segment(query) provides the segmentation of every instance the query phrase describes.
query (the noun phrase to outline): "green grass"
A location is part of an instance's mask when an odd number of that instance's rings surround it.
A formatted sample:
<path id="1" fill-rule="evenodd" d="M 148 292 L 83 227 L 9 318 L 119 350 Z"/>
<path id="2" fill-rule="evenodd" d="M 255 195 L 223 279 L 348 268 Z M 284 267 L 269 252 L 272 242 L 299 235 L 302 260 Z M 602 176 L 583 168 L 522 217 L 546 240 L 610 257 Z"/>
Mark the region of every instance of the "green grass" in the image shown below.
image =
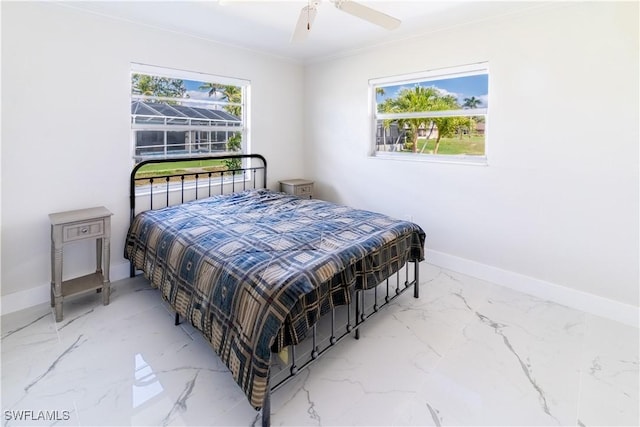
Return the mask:
<path id="1" fill-rule="evenodd" d="M 179 161 L 162 163 L 158 163 L 148 164 L 140 168 L 139 171 L 147 172 L 150 171 L 155 171 L 174 170 L 179 169 L 202 168 L 218 166 L 224 166 L 224 162 L 221 160 L 192 160 L 190 161 Z"/>
<path id="2" fill-rule="evenodd" d="M 463 136 L 461 140 L 459 137 L 447 138 L 442 138 L 439 147 L 437 154 L 450 155 L 459 155 L 463 154 L 472 155 L 485 155 L 485 141 L 484 136 Z M 421 152 L 426 143 L 426 147 L 424 150 L 423 154 L 432 154 L 435 146 L 435 139 L 427 140 L 424 138 L 418 138 L 418 152 Z"/>
<path id="3" fill-rule="evenodd" d="M 141 167 L 136 173 L 136 177 L 141 178 L 146 178 L 158 176 L 164 176 L 179 173 L 183 173 L 191 170 L 196 171 L 203 171 L 207 172 L 212 171 L 218 171 L 225 170 L 226 166 L 223 160 L 192 160 L 190 161 L 180 161 L 148 164 Z"/>

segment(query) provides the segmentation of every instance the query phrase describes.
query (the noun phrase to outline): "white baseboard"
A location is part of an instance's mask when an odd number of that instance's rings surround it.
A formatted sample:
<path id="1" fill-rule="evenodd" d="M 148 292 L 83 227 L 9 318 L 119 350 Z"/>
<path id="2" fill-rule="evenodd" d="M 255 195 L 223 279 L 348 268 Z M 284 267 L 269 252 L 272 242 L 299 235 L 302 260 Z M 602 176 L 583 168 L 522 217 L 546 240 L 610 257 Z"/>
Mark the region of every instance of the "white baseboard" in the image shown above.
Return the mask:
<path id="1" fill-rule="evenodd" d="M 0 303 L 0 314 L 7 314 L 41 304 L 50 302 L 50 284 L 48 283 L 36 287 L 2 296 Z M 110 270 L 110 280 L 113 282 L 129 277 L 129 263 L 125 261 L 117 264 L 112 264 Z"/>
<path id="2" fill-rule="evenodd" d="M 629 325 L 636 327 L 640 327 L 640 308 L 538 279 L 452 255 L 432 250 L 427 250 L 426 259 L 431 264 L 471 276 L 534 296 Z M 46 284 L 31 289 L 2 296 L 0 314 L 6 314 L 51 301 L 50 300 L 50 285 Z M 110 276 L 112 282 L 129 277 L 129 262 L 122 262 L 111 267 Z"/>
<path id="3" fill-rule="evenodd" d="M 538 279 L 452 255 L 432 250 L 427 250 L 426 259 L 428 263 L 474 277 L 524 293 L 586 312 L 595 315 L 617 321 L 635 327 L 640 327 L 640 308 L 602 297 Z"/>

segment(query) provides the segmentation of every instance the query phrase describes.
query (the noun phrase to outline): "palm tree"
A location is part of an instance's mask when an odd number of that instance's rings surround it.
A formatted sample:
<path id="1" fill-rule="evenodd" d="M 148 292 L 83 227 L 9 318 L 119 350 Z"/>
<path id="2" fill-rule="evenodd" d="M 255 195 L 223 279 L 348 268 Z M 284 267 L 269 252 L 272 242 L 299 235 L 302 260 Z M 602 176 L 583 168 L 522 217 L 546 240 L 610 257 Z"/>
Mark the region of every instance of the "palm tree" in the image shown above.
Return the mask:
<path id="1" fill-rule="evenodd" d="M 404 89 L 399 93 L 397 98 L 391 99 L 387 99 L 380 107 L 382 112 L 394 113 L 407 112 L 418 112 L 452 110 L 461 108 L 454 96 L 448 95 L 444 95 L 435 87 L 416 86 L 412 89 Z M 442 137 L 451 136 L 460 126 L 458 118 L 454 117 L 441 117 L 437 118 L 420 118 L 398 119 L 398 124 L 400 128 L 408 129 L 412 140 L 412 148 L 414 153 L 417 153 L 419 129 L 430 127 L 432 133 L 434 125 L 438 132 L 434 149 L 434 155 L 438 152 L 440 141 Z"/>
<path id="2" fill-rule="evenodd" d="M 138 74 L 132 74 L 132 91 L 134 94 L 138 94 L 142 95 L 149 96 L 153 95 L 153 88 L 152 83 L 151 76 Z"/>
<path id="3" fill-rule="evenodd" d="M 437 136 L 434 147 L 434 154 L 438 154 L 440 144 L 442 137 L 451 137 L 457 132 L 465 118 L 463 117 L 441 117 L 432 119 L 438 130 Z M 445 95 L 438 98 L 432 110 L 437 111 L 452 110 L 459 109 L 460 107 L 455 97 L 451 95 Z"/>
<path id="4" fill-rule="evenodd" d="M 218 94 L 220 95 L 220 99 L 225 100 L 231 103 L 241 104 L 242 100 L 242 91 L 241 87 L 232 85 L 224 85 L 216 83 L 204 83 L 198 87 L 201 89 L 207 89 L 209 98 Z M 241 105 L 226 105 L 222 108 L 229 113 L 237 117 L 240 117 L 242 112 Z"/>
<path id="5" fill-rule="evenodd" d="M 134 73 L 131 78 L 132 86 L 132 94 L 153 97 L 176 98 L 182 98 L 186 92 L 186 88 L 183 80 L 164 77 L 154 76 L 143 74 Z M 179 102 L 171 100 L 160 100 L 151 98 L 143 100 L 144 102 L 159 103 L 165 103 L 171 105 L 175 105 Z"/>
<path id="6" fill-rule="evenodd" d="M 469 97 L 471 98 L 464 98 L 463 110 L 464 109 L 473 109 L 477 108 L 481 103 L 482 105 L 482 101 L 474 96 Z"/>
<path id="7" fill-rule="evenodd" d="M 133 94 L 162 97 L 181 98 L 186 92 L 186 88 L 183 80 L 134 73 L 132 76 L 132 90 Z"/>
<path id="8" fill-rule="evenodd" d="M 201 89 L 208 89 L 208 93 L 209 97 L 213 96 L 217 93 L 220 94 L 220 99 L 225 100 L 232 104 L 241 104 L 239 105 L 224 105 L 223 110 L 237 117 L 241 117 L 242 113 L 242 91 L 241 87 L 232 85 L 225 85 L 214 83 L 204 83 L 198 87 Z M 227 151 L 236 152 L 241 150 L 242 138 L 242 134 L 239 132 L 234 132 L 227 138 Z M 236 170 L 240 168 L 241 164 L 241 159 L 227 159 L 224 162 L 228 170 Z"/>
<path id="9" fill-rule="evenodd" d="M 224 99 L 231 103 L 238 104 L 242 104 L 242 91 L 241 87 L 237 86 L 229 85 L 225 85 L 222 90 L 223 98 Z M 242 105 L 227 105 L 223 108 L 231 114 L 237 117 L 241 117 L 242 113 Z"/>
<path id="10" fill-rule="evenodd" d="M 429 111 L 440 94 L 434 87 L 428 87 L 416 86 L 412 89 L 403 89 L 396 98 L 388 98 L 384 103 L 379 106 L 382 112 L 392 113 Z M 427 120 L 424 118 L 413 118 L 409 119 L 397 119 L 399 129 L 408 129 L 411 139 L 413 152 L 417 153 L 419 129 L 427 125 Z"/>
<path id="11" fill-rule="evenodd" d="M 222 88 L 222 98 L 227 100 L 228 102 L 236 104 L 241 104 L 242 100 L 242 90 L 239 86 L 229 85 L 224 85 Z M 227 139 L 227 150 L 234 152 L 241 151 L 242 145 L 242 134 L 239 132 L 235 132 Z M 239 118 L 242 116 L 242 105 L 226 105 L 222 108 L 229 113 Z M 225 160 L 226 168 L 232 170 L 239 169 L 241 165 L 241 159 L 233 159 L 231 160 Z"/>
<path id="12" fill-rule="evenodd" d="M 213 96 L 217 93 L 221 93 L 221 89 L 225 86 L 215 83 L 202 83 L 204 84 L 200 85 L 198 89 L 204 89 L 208 90 L 208 95 L 209 97 Z"/>

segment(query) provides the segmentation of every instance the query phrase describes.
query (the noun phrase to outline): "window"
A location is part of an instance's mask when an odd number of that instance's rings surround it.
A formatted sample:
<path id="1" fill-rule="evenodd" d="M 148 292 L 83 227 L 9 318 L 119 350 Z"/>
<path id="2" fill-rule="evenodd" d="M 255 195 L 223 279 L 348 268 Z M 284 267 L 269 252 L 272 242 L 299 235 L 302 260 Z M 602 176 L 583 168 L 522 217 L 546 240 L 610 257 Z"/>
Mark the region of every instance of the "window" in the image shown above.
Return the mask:
<path id="1" fill-rule="evenodd" d="M 131 119 L 132 155 L 136 162 L 151 158 L 179 158 L 239 152 L 248 152 L 247 123 L 249 84 L 246 80 L 133 64 L 131 71 Z"/>
<path id="2" fill-rule="evenodd" d="M 488 104 L 488 69 L 486 63 L 371 80 L 369 85 L 373 102 L 373 144 L 372 155 L 378 157 L 433 160 L 456 161 L 479 163 L 486 163 L 486 131 Z"/>

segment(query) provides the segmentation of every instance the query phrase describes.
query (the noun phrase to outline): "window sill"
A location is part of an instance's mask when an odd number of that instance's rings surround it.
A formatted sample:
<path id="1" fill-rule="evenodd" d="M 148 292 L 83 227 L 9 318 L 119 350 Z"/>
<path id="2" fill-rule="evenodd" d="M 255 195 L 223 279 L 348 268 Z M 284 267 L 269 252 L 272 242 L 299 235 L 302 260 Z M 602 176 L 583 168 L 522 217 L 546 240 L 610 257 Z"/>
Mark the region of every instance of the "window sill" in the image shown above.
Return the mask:
<path id="1" fill-rule="evenodd" d="M 456 155 L 437 155 L 423 154 L 403 153 L 377 152 L 369 156 L 370 159 L 401 161 L 422 162 L 432 163 L 455 164 L 477 166 L 488 166 L 488 161 L 486 156 Z"/>

